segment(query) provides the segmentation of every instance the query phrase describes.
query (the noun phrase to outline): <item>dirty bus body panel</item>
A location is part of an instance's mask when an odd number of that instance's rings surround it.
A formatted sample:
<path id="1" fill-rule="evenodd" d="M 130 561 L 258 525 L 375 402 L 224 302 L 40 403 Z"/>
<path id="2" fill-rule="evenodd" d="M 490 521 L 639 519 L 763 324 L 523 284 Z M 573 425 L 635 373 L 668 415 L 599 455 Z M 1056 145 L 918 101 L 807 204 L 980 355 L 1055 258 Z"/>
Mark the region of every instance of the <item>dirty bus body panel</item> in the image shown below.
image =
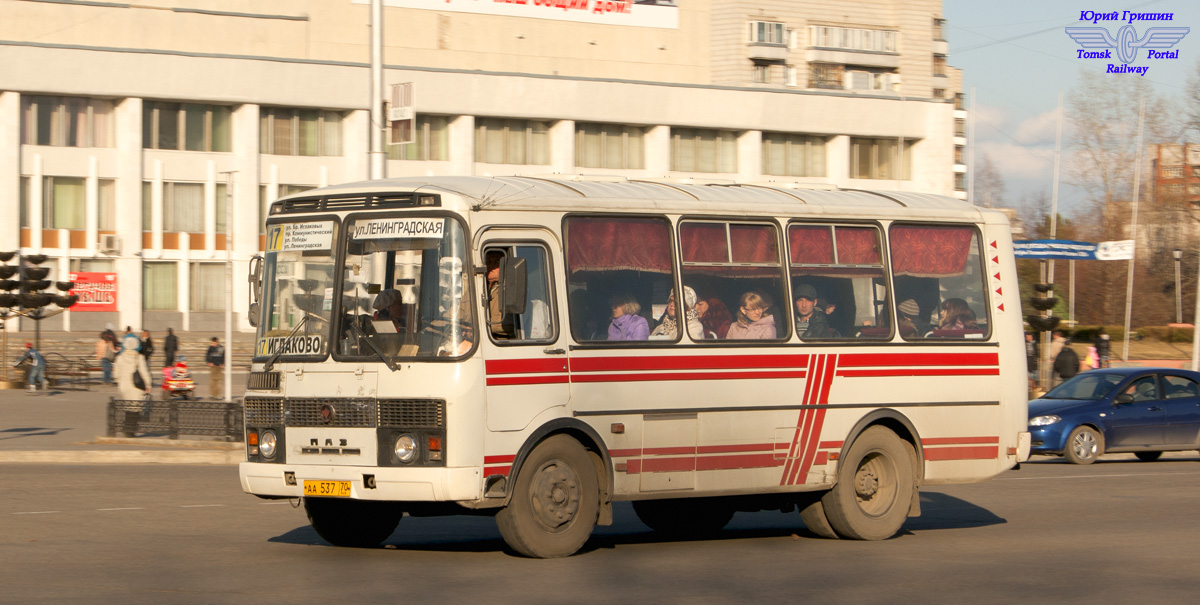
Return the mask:
<path id="1" fill-rule="evenodd" d="M 244 490 L 265 497 L 302 497 L 316 530 L 332 544 L 375 545 L 388 537 L 403 514 L 494 514 L 504 539 L 519 553 L 541 557 L 570 555 L 584 543 L 594 524 L 610 522 L 612 500 L 632 500 L 639 517 L 656 531 L 718 531 L 737 510 L 799 509 L 808 528 L 820 535 L 870 539 L 890 538 L 916 507 L 922 484 L 984 480 L 1028 457 L 1020 308 L 1007 219 L 941 196 L 760 186 L 573 179 L 448 177 L 356 183 L 293 195 L 271 205 L 256 356 L 246 399 L 247 461 L 239 469 Z"/>

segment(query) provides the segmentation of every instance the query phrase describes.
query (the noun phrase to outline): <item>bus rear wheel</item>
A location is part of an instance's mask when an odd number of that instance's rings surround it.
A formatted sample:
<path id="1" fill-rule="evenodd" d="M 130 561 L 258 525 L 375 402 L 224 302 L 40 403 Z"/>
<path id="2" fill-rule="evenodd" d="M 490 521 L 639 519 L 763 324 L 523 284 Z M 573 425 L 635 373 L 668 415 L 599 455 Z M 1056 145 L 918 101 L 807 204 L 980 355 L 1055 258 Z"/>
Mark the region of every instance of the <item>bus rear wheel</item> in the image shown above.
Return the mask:
<path id="1" fill-rule="evenodd" d="M 394 503 L 356 500 L 346 500 L 327 498 L 304 498 L 304 505 L 307 516 L 317 535 L 334 546 L 368 548 L 377 546 L 394 532 L 403 514 L 402 510 Z"/>
<path id="2" fill-rule="evenodd" d="M 656 532 L 673 537 L 686 536 L 709 536 L 718 532 L 728 524 L 735 512 L 729 505 L 717 502 L 699 500 L 695 501 L 679 500 L 644 500 L 632 502 L 633 508 L 638 517 L 643 523 Z"/>
<path id="3" fill-rule="evenodd" d="M 904 442 L 891 430 L 882 426 L 872 426 L 861 433 L 838 464 L 837 483 L 822 499 L 822 507 L 832 529 L 842 537 L 863 540 L 881 540 L 894 536 L 906 520 L 915 487 L 912 457 Z"/>
<path id="4" fill-rule="evenodd" d="M 537 558 L 551 558 L 569 556 L 580 549 L 590 536 L 598 518 L 599 504 L 599 485 L 595 467 L 585 449 L 574 439 L 566 435 L 554 435 L 535 447 L 520 469 L 510 503 L 496 514 L 497 526 L 505 542 L 521 555 Z"/>

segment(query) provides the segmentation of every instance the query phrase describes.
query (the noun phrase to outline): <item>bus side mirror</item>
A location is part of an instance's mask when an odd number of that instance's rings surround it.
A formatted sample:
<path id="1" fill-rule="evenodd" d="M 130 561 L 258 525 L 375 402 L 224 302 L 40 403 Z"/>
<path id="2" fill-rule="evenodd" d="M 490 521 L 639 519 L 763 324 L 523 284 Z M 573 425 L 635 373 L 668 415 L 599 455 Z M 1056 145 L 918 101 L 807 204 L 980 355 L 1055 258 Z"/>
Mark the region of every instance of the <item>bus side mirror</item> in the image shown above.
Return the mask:
<path id="1" fill-rule="evenodd" d="M 526 259 L 508 256 L 507 255 L 500 260 L 499 288 L 500 310 L 502 314 L 510 314 L 519 315 L 525 313 L 527 294 L 527 264 Z"/>
<path id="2" fill-rule="evenodd" d="M 255 255 L 250 260 L 248 275 L 249 289 L 249 300 L 247 320 L 253 328 L 258 326 L 261 309 L 260 301 L 262 285 L 263 271 L 263 256 Z"/>

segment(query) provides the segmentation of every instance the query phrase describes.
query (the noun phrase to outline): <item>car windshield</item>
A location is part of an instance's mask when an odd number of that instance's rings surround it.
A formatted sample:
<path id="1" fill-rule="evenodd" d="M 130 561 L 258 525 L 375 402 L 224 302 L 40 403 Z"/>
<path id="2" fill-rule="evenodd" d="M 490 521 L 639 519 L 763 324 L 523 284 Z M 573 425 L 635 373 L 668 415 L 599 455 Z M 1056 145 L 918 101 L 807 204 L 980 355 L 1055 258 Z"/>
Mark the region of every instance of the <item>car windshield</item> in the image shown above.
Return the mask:
<path id="1" fill-rule="evenodd" d="M 1042 398 L 1051 399 L 1100 400 L 1106 398 L 1125 377 L 1124 375 L 1112 373 L 1105 373 L 1092 371 L 1081 374 L 1063 383 L 1046 393 Z"/>

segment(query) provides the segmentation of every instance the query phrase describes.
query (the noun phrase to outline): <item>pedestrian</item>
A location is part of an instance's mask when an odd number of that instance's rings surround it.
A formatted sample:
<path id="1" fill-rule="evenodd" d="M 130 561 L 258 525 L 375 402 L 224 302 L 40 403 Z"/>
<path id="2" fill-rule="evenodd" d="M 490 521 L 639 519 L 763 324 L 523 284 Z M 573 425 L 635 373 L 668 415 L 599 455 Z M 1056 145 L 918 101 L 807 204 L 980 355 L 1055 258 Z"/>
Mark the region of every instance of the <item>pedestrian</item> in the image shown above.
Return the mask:
<path id="1" fill-rule="evenodd" d="M 118 350 L 114 342 L 110 340 L 105 332 L 99 333 L 99 339 L 96 344 L 96 357 L 100 364 L 102 371 L 102 380 L 103 384 L 108 385 L 115 384 L 113 377 L 113 365 Z"/>
<path id="2" fill-rule="evenodd" d="M 1110 337 L 1106 332 L 1102 325 L 1098 330 L 1097 336 L 1094 343 L 1097 353 L 1100 368 L 1108 368 L 1110 357 Z"/>
<path id="3" fill-rule="evenodd" d="M 163 367 L 171 367 L 175 365 L 175 359 L 178 348 L 178 339 L 174 334 L 172 328 L 167 328 L 167 335 L 164 340 L 164 351 L 165 357 Z"/>
<path id="4" fill-rule="evenodd" d="M 14 368 L 18 366 L 28 358 L 32 364 L 28 373 L 28 389 L 31 394 L 35 392 L 36 388 L 35 384 L 39 385 L 44 391 L 46 387 L 46 382 L 45 375 L 46 363 L 44 358 L 32 343 L 26 342 L 24 355 L 13 365 Z"/>
<path id="5" fill-rule="evenodd" d="M 128 325 L 120 341 L 120 351 L 114 364 L 114 374 L 123 399 L 132 400 L 150 394 L 151 377 L 144 358 L 140 353 L 141 341 Z"/>
<path id="6" fill-rule="evenodd" d="M 140 351 L 148 366 L 154 350 L 154 346 L 151 337 L 150 333 L 147 329 L 143 329 L 141 336 L 142 345 Z"/>
<path id="7" fill-rule="evenodd" d="M 223 397 L 223 380 L 224 376 L 223 367 L 225 363 L 225 348 L 220 343 L 218 337 L 213 337 L 206 353 L 206 361 L 210 369 L 210 397 L 213 399 L 219 399 Z"/>
<path id="8" fill-rule="evenodd" d="M 1060 351 L 1055 357 L 1053 367 L 1056 374 L 1064 381 L 1074 377 L 1079 373 L 1080 367 L 1080 362 L 1078 356 L 1068 344 L 1064 344 Z"/>

